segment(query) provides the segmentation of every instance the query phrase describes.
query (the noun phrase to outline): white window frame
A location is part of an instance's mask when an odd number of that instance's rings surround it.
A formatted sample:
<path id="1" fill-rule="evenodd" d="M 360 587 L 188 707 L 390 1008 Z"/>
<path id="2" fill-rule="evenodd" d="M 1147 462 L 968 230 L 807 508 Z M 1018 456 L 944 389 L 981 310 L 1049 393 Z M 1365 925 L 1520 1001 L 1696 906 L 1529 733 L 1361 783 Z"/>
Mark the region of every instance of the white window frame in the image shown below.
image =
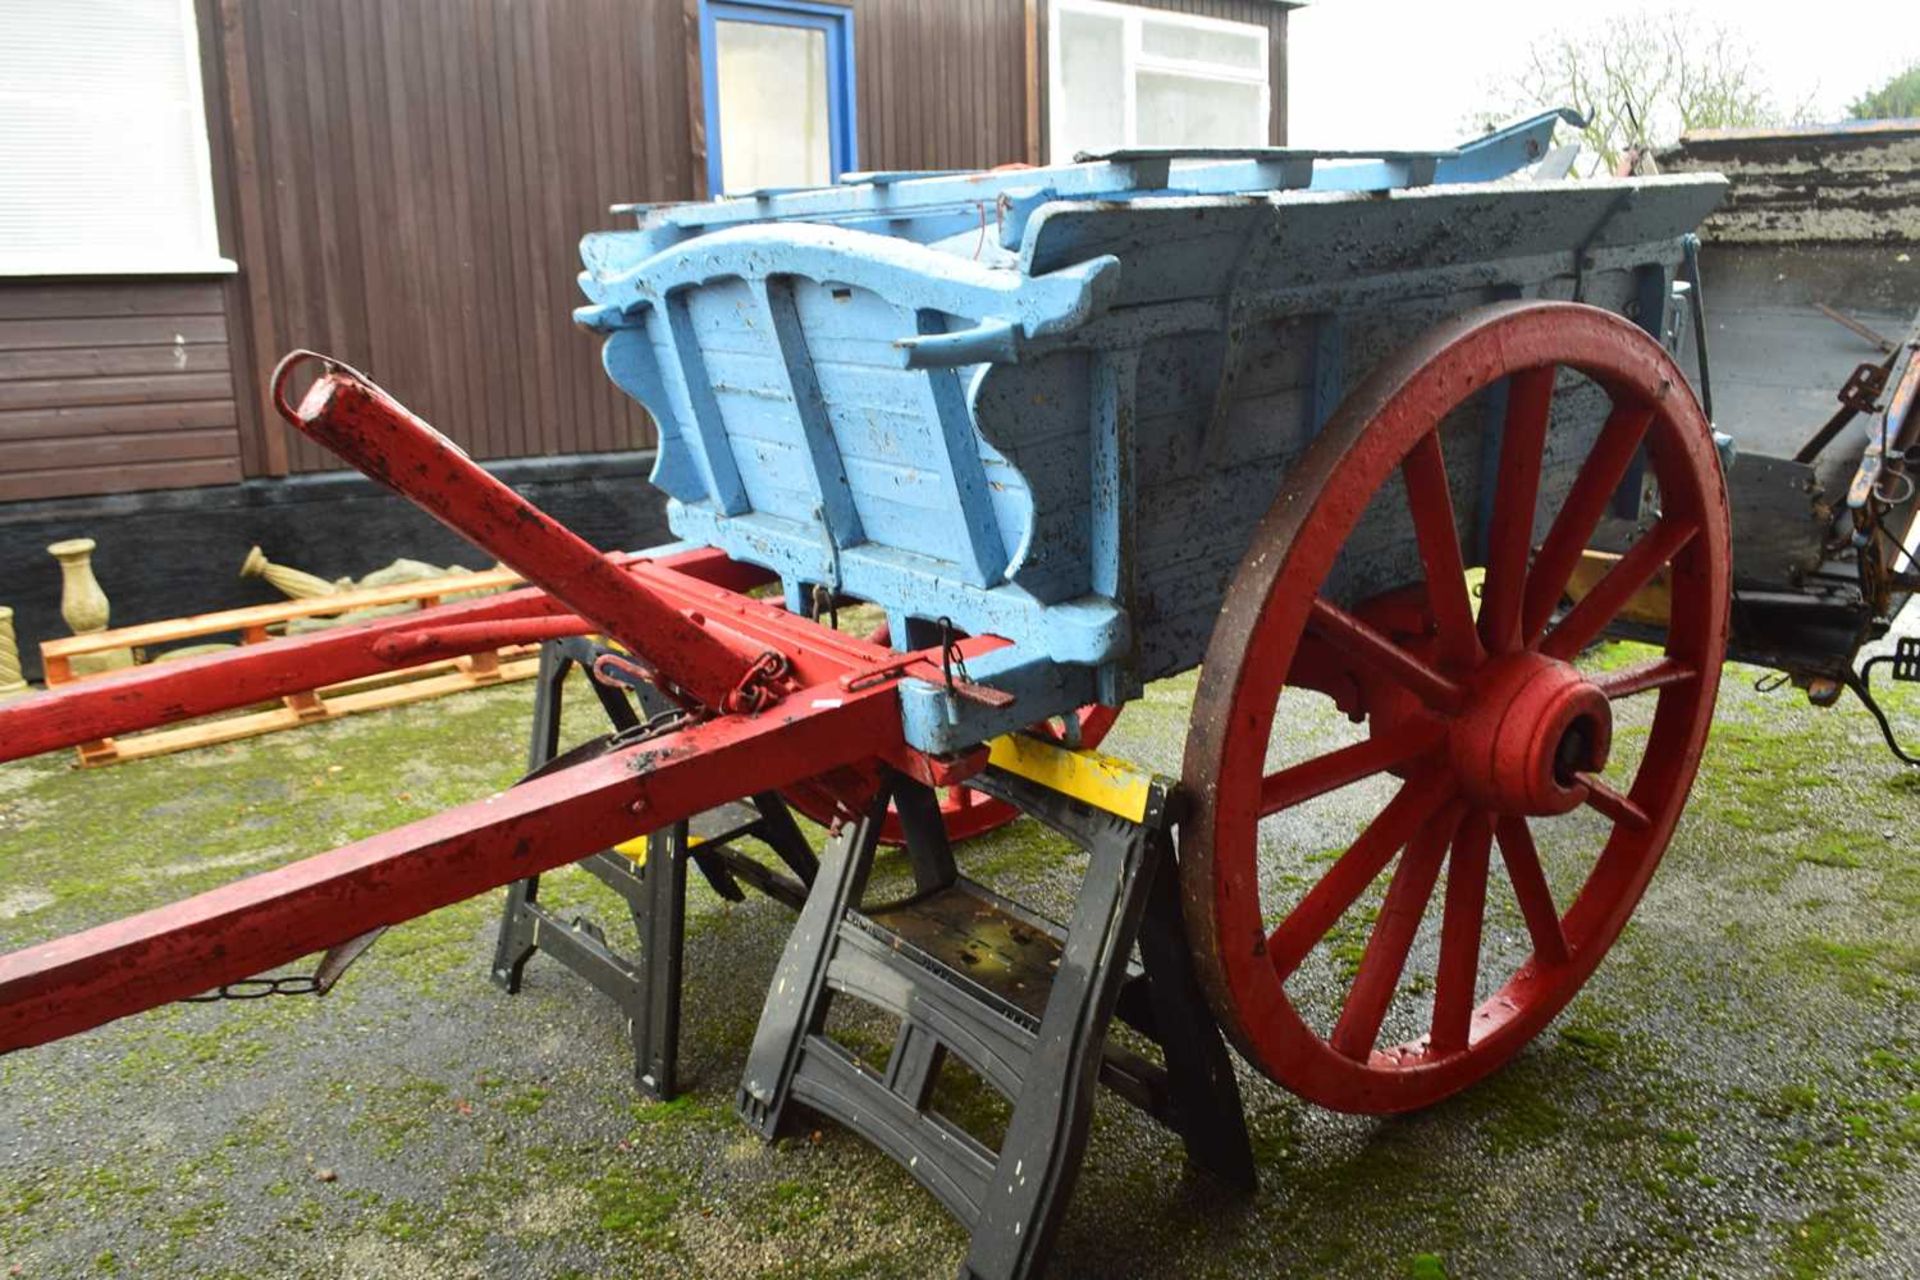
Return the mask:
<path id="1" fill-rule="evenodd" d="M 127 253 L 124 245 L 109 245 L 34 254 L 12 253 L 0 246 L 0 278 L 47 276 L 231 275 L 239 271 L 236 262 L 221 255 L 217 208 L 201 58 L 199 18 L 195 0 L 177 0 L 180 12 L 180 35 L 184 45 L 192 175 L 201 197 L 198 222 L 205 254 L 159 257 Z"/>
<path id="2" fill-rule="evenodd" d="M 1072 151 L 1056 156 L 1056 132 L 1060 115 L 1053 108 L 1062 101 L 1060 19 L 1062 12 L 1075 12 L 1118 20 L 1122 23 L 1123 101 L 1123 146 L 1138 146 L 1137 79 L 1140 72 L 1160 72 L 1260 87 L 1259 124 L 1263 138 L 1271 142 L 1271 33 L 1263 26 L 1103 0 L 1050 0 L 1048 36 L 1048 86 L 1049 120 L 1047 151 L 1048 163 L 1066 163 L 1072 160 Z M 1258 71 L 1150 54 L 1143 49 L 1142 28 L 1145 23 L 1227 32 L 1256 38 L 1260 64 Z"/>

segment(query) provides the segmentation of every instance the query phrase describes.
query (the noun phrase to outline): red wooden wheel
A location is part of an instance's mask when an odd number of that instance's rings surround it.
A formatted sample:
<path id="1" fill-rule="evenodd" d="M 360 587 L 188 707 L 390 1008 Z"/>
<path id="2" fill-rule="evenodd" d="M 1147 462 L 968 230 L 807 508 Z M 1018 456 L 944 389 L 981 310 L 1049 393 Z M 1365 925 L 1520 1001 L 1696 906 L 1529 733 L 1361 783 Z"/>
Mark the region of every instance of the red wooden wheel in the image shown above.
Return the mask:
<path id="1" fill-rule="evenodd" d="M 1571 303 L 1517 303 L 1485 308 L 1443 325 L 1372 372 L 1294 465 L 1233 580 L 1202 669 L 1183 770 L 1196 810 L 1183 829 L 1182 882 L 1189 929 L 1210 1002 L 1244 1055 L 1278 1082 L 1332 1109 L 1376 1113 L 1423 1107 L 1470 1084 L 1508 1060 L 1568 1002 L 1611 946 L 1644 891 L 1685 804 L 1709 726 L 1725 644 L 1730 577 L 1728 508 L 1709 427 L 1671 359 L 1646 333 L 1607 311 Z M 1398 789 L 1323 871 L 1262 891 L 1260 819 L 1285 812 L 1288 832 L 1314 829 L 1311 802 L 1372 777 Z M 1486 416 L 1453 411 L 1506 378 L 1479 616 L 1467 586 L 1448 467 L 1470 474 L 1479 451 L 1441 441 Z M 1597 585 L 1554 623 L 1570 574 L 1641 445 L 1658 486 L 1657 515 Z M 1664 567 L 1673 595 L 1663 657 L 1626 670 L 1589 676 L 1571 662 Z M 1368 731 L 1365 739 L 1268 772 L 1278 697 L 1287 686 L 1327 693 Z M 1543 470 L 1564 479 L 1581 396 L 1608 411 L 1535 550 Z M 1655 698 L 1637 770 L 1612 762 L 1613 703 L 1643 693 Z M 1354 580 L 1382 560 L 1381 528 L 1401 528 L 1414 583 L 1368 597 Z M 1504 943 L 1486 923 L 1493 849 L 1497 848 L 1519 916 Z M 1380 900 L 1351 977 L 1338 974 L 1329 935 L 1341 930 L 1350 964 L 1358 944 L 1350 912 L 1386 880 Z M 1564 883 L 1557 902 L 1538 850 L 1551 846 Z M 1408 974 L 1417 939 L 1432 977 Z"/>

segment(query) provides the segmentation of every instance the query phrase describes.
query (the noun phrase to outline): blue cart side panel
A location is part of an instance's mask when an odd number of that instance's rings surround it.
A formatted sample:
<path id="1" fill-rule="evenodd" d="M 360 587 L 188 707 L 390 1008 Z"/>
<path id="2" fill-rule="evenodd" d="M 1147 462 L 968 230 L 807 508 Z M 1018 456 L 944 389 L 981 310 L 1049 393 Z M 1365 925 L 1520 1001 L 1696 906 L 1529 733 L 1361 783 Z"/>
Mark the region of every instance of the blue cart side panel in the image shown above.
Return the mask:
<path id="1" fill-rule="evenodd" d="M 993 631 L 1062 661 L 1097 664 L 1113 659 L 1124 645 L 1124 621 L 1110 599 L 1047 618 L 1047 608 L 1086 592 L 1085 556 L 1064 557 L 1048 522 L 1036 538 L 1036 515 L 1071 507 L 1075 499 L 1056 490 L 1087 487 L 1086 471 L 1065 454 L 1039 472 L 1047 500 L 1036 502 L 1030 475 L 977 433 L 972 405 L 985 361 L 1016 357 L 1026 344 L 1075 329 L 1105 308 L 1117 264 L 1098 257 L 1038 278 L 975 265 L 925 247 L 863 232 L 788 224 L 723 230 L 632 265 L 596 272 L 582 320 L 610 334 L 604 357 L 610 374 L 649 407 L 663 426 L 655 482 L 670 495 L 669 520 L 677 535 L 777 569 L 793 588 L 816 584 L 883 603 L 903 616 L 949 616 L 969 631 Z M 1085 440 L 1085 405 L 1069 394 L 1047 410 L 1081 441 Z"/>

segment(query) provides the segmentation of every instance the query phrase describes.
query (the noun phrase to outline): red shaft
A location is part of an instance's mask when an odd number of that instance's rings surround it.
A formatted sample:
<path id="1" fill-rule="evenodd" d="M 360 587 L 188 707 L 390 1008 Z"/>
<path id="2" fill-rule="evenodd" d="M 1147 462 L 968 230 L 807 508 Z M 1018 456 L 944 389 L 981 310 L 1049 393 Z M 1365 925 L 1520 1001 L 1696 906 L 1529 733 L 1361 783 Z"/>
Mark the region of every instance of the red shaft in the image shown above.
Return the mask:
<path id="1" fill-rule="evenodd" d="M 144 666 L 63 686 L 0 706 L 0 762 L 209 715 L 506 642 L 530 642 L 592 629 L 544 592 L 526 589 L 452 604 L 170 663 Z M 772 604 L 750 610 L 737 594 L 768 580 L 764 570 L 731 561 L 717 551 L 698 548 L 651 562 L 622 554 L 611 559 L 675 606 L 725 618 L 741 647 L 774 647 L 793 654 L 798 677 L 809 682 L 885 656 L 885 652 L 802 622 Z"/>
<path id="2" fill-rule="evenodd" d="M 281 390 L 291 369 L 314 354 L 297 351 L 284 359 L 274 378 L 274 400 L 286 420 L 373 479 L 409 499 L 645 659 L 670 682 L 709 708 L 725 708 L 758 654 L 741 654 L 635 581 L 592 546 L 471 461 L 463 452 L 390 396 L 351 370 L 329 360 L 297 409 L 287 405 Z"/>
<path id="3" fill-rule="evenodd" d="M 0 956 L 0 1053 L 39 1044 L 275 968 L 383 925 L 399 923 L 498 886 L 573 862 L 621 841 L 713 808 L 750 790 L 780 787 L 901 748 L 898 703 L 891 683 L 850 695 L 835 684 L 817 687 L 756 718 L 722 717 L 579 764 L 400 828 L 148 912 Z"/>
<path id="4" fill-rule="evenodd" d="M 559 614 L 545 618 L 496 621 L 436 622 L 400 634 L 386 636 L 371 647 L 376 654 L 396 664 L 418 664 L 513 645 L 531 644 L 587 634 L 592 629 L 577 615 Z"/>
<path id="5" fill-rule="evenodd" d="M 485 623 L 502 632 L 554 614 L 560 606 L 543 592 L 520 591 L 253 645 L 162 664 L 146 665 L 65 685 L 0 707 L 0 761 L 7 761 L 272 700 L 384 672 L 432 658 L 387 654 L 382 642 L 413 634 L 428 625 Z M 492 646 L 478 642 L 466 653 Z"/>

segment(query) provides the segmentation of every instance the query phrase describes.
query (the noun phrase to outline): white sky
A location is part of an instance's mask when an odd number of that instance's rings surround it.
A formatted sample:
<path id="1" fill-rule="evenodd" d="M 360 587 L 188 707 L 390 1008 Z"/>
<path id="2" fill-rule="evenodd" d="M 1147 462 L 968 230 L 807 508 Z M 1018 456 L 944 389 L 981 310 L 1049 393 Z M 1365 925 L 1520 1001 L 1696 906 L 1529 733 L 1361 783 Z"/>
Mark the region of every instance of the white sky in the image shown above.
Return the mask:
<path id="1" fill-rule="evenodd" d="M 1532 0 L 1314 0 L 1288 18 L 1290 145 L 1304 147 L 1446 146 L 1460 140 L 1461 126 L 1533 40 L 1560 27 L 1575 28 L 1646 8 L 1649 0 L 1598 0 L 1553 4 Z M 1815 120 L 1840 119 L 1847 104 L 1920 56 L 1920 0 L 1672 0 L 1661 8 L 1697 15 L 1708 26 L 1717 21 L 1750 44 L 1756 65 L 1771 81 L 1775 99 L 1785 110 L 1810 99 Z"/>

